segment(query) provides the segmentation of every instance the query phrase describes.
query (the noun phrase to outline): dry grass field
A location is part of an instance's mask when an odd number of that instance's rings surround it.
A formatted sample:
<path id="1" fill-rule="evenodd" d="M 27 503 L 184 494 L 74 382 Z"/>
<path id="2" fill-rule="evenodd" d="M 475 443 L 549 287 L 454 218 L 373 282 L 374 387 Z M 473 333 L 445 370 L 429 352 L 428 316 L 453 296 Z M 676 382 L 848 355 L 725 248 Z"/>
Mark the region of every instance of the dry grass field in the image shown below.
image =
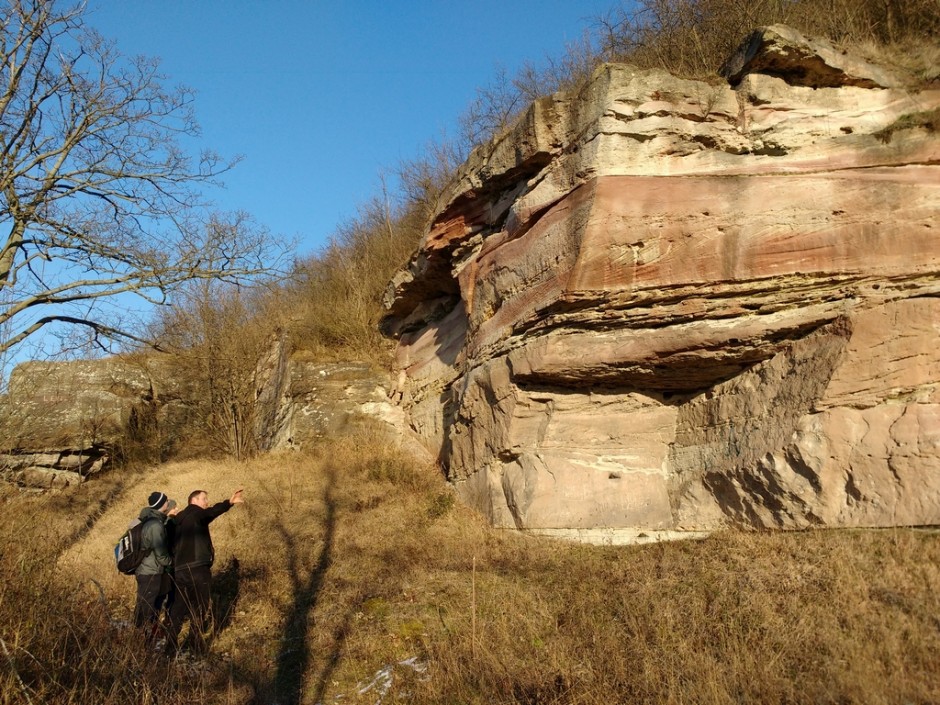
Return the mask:
<path id="1" fill-rule="evenodd" d="M 249 461 L 191 461 L 109 472 L 79 487 L 39 496 L 0 486 L 0 705 L 288 705 L 339 704 L 554 705 L 806 703 L 841 705 L 940 705 L 940 533 L 934 530 L 898 529 L 787 533 L 727 531 L 702 540 L 628 547 L 585 546 L 492 529 L 456 500 L 438 473 L 366 434 L 292 454 L 262 456 Z M 576 84 L 597 60 L 620 60 L 711 78 L 728 53 L 756 25 L 781 21 L 865 53 L 908 77 L 914 90 L 936 85 L 940 72 L 938 0 L 639 0 L 600 21 L 599 54 L 562 56 L 541 78 L 521 76 L 481 95 L 469 114 L 466 144 L 442 144 L 402 169 L 402 207 L 390 207 L 385 192 L 342 228 L 325 251 L 298 264 L 287 282 L 256 300 L 221 299 L 212 288 L 155 325 L 156 336 L 182 349 L 194 389 L 234 388 L 231 396 L 193 395 L 221 401 L 225 413 L 246 401 L 233 379 L 251 379 L 259 356 L 246 346 L 284 328 L 293 347 L 316 359 L 389 359 L 392 344 L 378 334 L 382 298 L 392 274 L 409 256 L 443 201 L 461 154 L 504 126 L 529 97 Z M 247 500 L 211 525 L 216 549 L 213 626 L 208 657 L 169 660 L 149 650 L 128 623 L 133 605 L 134 579 L 115 572 L 111 548 L 154 489 L 182 501 L 193 489 L 205 489 L 215 503 L 242 486 Z M 239 453 L 240 443 L 214 442 L 220 410 L 208 405 L 192 420 L 205 448 Z M 914 118 L 936 124 L 935 114 Z"/>
<path id="2" fill-rule="evenodd" d="M 77 489 L 41 496 L 6 493 L 0 506 L 0 703 L 258 703 L 591 703 L 940 703 L 940 534 L 924 530 L 836 531 L 793 533 L 723 533 L 704 540 L 630 547 L 590 547 L 494 530 L 458 503 L 432 468 L 418 467 L 396 450 L 362 437 L 321 447 L 310 453 L 264 457 L 245 464 L 192 462 L 99 477 Z M 194 488 L 206 489 L 215 502 L 244 486 L 247 501 L 215 521 L 215 622 L 209 658 L 168 661 L 149 652 L 126 626 L 133 600 L 133 578 L 117 575 L 111 554 L 113 544 L 152 490 L 160 489 L 181 500 Z"/>

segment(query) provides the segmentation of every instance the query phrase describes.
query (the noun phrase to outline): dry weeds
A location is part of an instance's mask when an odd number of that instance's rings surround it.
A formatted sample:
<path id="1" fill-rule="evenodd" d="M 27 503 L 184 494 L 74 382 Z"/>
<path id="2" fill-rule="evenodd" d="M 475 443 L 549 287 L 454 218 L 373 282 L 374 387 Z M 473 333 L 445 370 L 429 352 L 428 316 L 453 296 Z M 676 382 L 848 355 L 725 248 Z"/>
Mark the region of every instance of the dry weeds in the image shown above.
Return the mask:
<path id="1" fill-rule="evenodd" d="M 720 534 L 703 541 L 620 548 L 576 545 L 492 530 L 457 502 L 431 468 L 415 467 L 395 449 L 361 438 L 318 448 L 311 455 L 268 456 L 245 464 L 180 463 L 121 478 L 117 474 L 56 496 L 3 498 L 0 605 L 0 633 L 4 646 L 0 703 L 48 702 L 275 703 L 361 702 L 468 703 L 730 703 L 735 702 L 936 703 L 940 682 L 940 536 L 914 530 Z M 217 623 L 209 660 L 196 666 L 155 660 L 127 630 L 110 626 L 91 579 L 101 582 L 113 620 L 129 617 L 134 580 L 116 574 L 109 551 L 150 490 L 161 489 L 182 500 L 194 488 L 208 489 L 211 502 L 225 497 L 244 486 L 248 501 L 214 522 Z"/>

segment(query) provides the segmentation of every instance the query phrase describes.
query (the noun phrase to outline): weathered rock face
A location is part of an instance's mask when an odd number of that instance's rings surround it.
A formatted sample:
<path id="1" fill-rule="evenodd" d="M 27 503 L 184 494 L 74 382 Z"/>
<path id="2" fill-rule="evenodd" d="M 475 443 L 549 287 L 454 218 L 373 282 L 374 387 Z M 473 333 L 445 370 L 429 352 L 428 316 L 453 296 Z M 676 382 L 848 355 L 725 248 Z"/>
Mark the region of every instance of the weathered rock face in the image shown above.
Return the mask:
<path id="1" fill-rule="evenodd" d="M 166 367 L 156 358 L 134 357 L 117 357 L 104 360 L 85 360 L 70 362 L 28 362 L 17 366 L 11 376 L 7 393 L 0 405 L 0 426 L 3 442 L 0 458 L 0 477 L 29 487 L 52 488 L 78 483 L 109 464 L 128 427 L 133 426 L 145 415 L 166 427 L 179 407 L 179 394 Z"/>
<path id="2" fill-rule="evenodd" d="M 366 423 L 373 432 L 387 433 L 390 439 L 410 434 L 402 409 L 390 403 L 388 394 L 391 384 L 388 374 L 365 362 L 321 363 L 299 359 L 287 359 L 279 374 L 271 374 L 261 392 L 261 400 L 267 412 L 260 417 L 257 430 L 262 449 L 281 449 L 302 448 L 318 440 L 356 431 Z"/>
<path id="3" fill-rule="evenodd" d="M 0 478 L 30 488 L 55 488 L 80 483 L 90 475 L 108 466 L 125 441 L 134 436 L 135 428 L 143 424 L 158 435 L 174 437 L 192 399 L 167 358 L 145 355 L 70 362 L 29 362 L 17 366 L 10 378 L 8 393 L 0 402 Z M 402 409 L 388 402 L 389 375 L 364 362 L 321 364 L 292 358 L 281 341 L 274 341 L 255 373 L 258 391 L 255 433 L 261 449 L 299 449 L 326 438 L 367 428 L 370 434 L 383 434 L 392 442 L 400 443 L 427 458 L 427 451 L 411 440 Z"/>
<path id="4" fill-rule="evenodd" d="M 940 109 L 940 90 L 905 91 L 888 73 L 780 26 L 757 32 L 728 64 L 729 84 L 716 86 L 622 65 L 603 65 L 577 95 L 558 94 L 535 103 L 511 129 L 472 156 L 409 267 L 391 282 L 385 330 L 399 339 L 397 393 L 415 428 L 439 457 L 462 496 L 500 526 L 534 529 L 624 528 L 705 530 L 730 524 L 772 527 L 940 524 L 940 140 L 919 117 Z"/>

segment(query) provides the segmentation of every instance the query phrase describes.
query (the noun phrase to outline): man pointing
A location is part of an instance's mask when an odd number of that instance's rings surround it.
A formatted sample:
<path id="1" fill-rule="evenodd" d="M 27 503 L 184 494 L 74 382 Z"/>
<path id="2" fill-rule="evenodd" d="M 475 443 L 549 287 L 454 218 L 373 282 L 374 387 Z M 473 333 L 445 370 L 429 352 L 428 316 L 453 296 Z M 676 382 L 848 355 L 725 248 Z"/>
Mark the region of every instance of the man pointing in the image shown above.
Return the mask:
<path id="1" fill-rule="evenodd" d="M 189 494 L 188 505 L 175 518 L 176 527 L 173 554 L 177 594 L 171 610 L 167 650 L 174 654 L 178 647 L 179 634 L 186 619 L 190 619 L 194 648 L 199 653 L 204 653 L 207 649 L 204 633 L 209 613 L 211 578 L 211 567 L 214 561 L 214 552 L 209 527 L 210 523 L 236 505 L 243 502 L 242 489 L 238 489 L 230 499 L 209 506 L 207 491 L 197 490 Z"/>

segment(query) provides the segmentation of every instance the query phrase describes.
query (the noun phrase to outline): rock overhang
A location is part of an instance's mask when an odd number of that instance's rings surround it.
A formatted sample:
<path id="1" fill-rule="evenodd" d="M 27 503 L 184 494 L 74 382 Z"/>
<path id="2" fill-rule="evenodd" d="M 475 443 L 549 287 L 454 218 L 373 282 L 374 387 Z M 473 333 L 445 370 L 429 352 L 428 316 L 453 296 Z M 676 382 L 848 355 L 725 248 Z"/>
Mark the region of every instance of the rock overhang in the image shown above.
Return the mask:
<path id="1" fill-rule="evenodd" d="M 770 28 L 758 36 L 775 58 L 748 49 L 730 85 L 712 85 L 619 65 L 600 66 L 580 92 L 541 99 L 506 133 L 474 153 L 458 174 L 451 201 L 433 224 L 415 262 L 434 262 L 438 309 L 429 317 L 420 268 L 410 268 L 411 283 L 399 287 L 389 318 L 408 321 L 408 334 L 400 338 L 401 395 L 416 427 L 439 457 L 464 497 L 500 525 L 549 530 L 606 528 L 701 529 L 732 523 L 783 527 L 940 522 L 937 443 L 940 360 L 933 349 L 940 318 L 940 248 L 935 226 L 940 203 L 940 145 L 935 134 L 920 127 L 892 132 L 906 114 L 940 106 L 940 90 L 910 93 L 874 69 L 780 28 Z M 872 428 L 878 447 L 862 452 L 835 427 L 857 411 Z M 918 424 L 917 450 L 894 437 L 900 411 Z M 907 330 L 881 328 L 890 317 L 911 322 Z"/>

